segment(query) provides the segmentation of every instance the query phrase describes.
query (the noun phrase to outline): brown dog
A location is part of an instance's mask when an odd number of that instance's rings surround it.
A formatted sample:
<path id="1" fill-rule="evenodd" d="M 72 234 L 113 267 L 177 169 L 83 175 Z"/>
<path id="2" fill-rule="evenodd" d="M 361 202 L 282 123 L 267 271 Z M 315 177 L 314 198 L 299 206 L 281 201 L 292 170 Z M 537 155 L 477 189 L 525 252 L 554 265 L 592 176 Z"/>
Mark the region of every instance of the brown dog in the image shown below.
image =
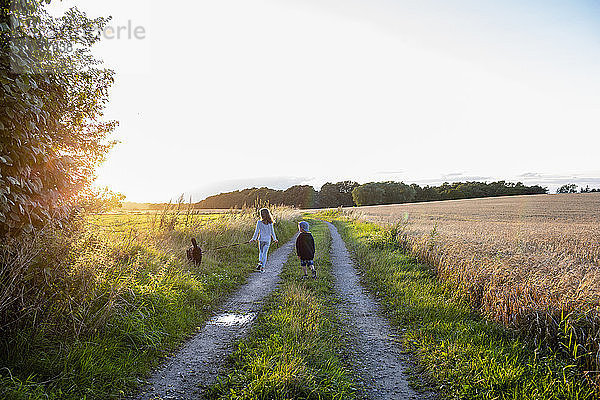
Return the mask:
<path id="1" fill-rule="evenodd" d="M 202 252 L 201 248 L 197 245 L 195 238 L 191 239 L 192 246 L 187 249 L 186 253 L 187 255 L 187 259 L 191 262 L 196 265 L 200 265 L 200 264 L 202 260 Z"/>

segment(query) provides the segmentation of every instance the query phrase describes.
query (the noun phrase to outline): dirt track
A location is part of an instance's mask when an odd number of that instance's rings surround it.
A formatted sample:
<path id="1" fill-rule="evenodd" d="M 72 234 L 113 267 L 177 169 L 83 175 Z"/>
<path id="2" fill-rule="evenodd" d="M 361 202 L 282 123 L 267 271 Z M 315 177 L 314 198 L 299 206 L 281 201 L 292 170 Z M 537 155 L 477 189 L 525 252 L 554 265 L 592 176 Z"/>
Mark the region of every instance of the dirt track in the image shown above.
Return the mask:
<path id="1" fill-rule="evenodd" d="M 167 399 L 188 400 L 200 398 L 204 388 L 215 383 L 224 362 L 233 349 L 234 344 L 247 333 L 263 304 L 264 298 L 277 287 L 280 272 L 293 247 L 293 239 L 271 254 L 265 273 L 255 273 L 230 299 L 226 301 L 200 331 L 193 337 L 150 378 L 147 385 L 136 395 L 135 400 Z M 370 399 L 431 399 L 431 395 L 417 393 L 409 386 L 405 371 L 409 364 L 407 356 L 402 353 L 400 343 L 396 340 L 397 336 L 381 312 L 381 308 L 360 284 L 357 273 L 343 240 L 333 225 L 328 223 L 332 239 L 330 254 L 336 281 L 335 288 L 340 299 L 339 313 L 350 341 L 348 353 L 351 357 L 353 368 L 362 385 L 363 395 Z"/>
<path id="2" fill-rule="evenodd" d="M 354 370 L 361 382 L 366 396 L 370 399 L 418 399 L 431 397 L 415 392 L 409 385 L 405 372 L 408 365 L 408 357 L 401 352 L 400 344 L 396 339 L 396 335 L 387 321 L 382 315 L 381 308 L 373 298 L 365 291 L 360 284 L 358 275 L 343 240 L 333 224 L 328 223 L 332 239 L 330 254 L 336 283 L 335 288 L 340 298 L 339 312 L 347 334 L 351 338 L 352 346 L 348 351 L 352 358 Z"/>
<path id="3" fill-rule="evenodd" d="M 193 337 L 150 378 L 147 385 L 133 398 L 139 400 L 162 399 L 175 399 L 179 400 L 198 399 L 203 388 L 216 382 L 220 368 L 233 349 L 233 345 L 248 331 L 256 316 L 262 307 L 263 301 L 277 286 L 282 268 L 294 246 L 294 238 L 271 254 L 264 273 L 254 273 L 245 284 L 224 303 L 200 331 Z"/>

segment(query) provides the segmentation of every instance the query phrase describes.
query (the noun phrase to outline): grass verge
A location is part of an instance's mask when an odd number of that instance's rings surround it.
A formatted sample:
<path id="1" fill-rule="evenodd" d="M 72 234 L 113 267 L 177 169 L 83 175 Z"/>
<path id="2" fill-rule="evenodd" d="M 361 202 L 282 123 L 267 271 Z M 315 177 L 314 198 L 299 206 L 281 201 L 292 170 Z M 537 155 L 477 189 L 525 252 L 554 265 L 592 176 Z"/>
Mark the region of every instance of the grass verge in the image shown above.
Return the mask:
<path id="1" fill-rule="evenodd" d="M 416 261 L 414 257 L 403 253 L 399 244 L 385 229 L 374 224 L 355 221 L 340 221 L 332 214 L 321 214 L 322 218 L 332 220 L 358 261 L 362 281 L 380 300 L 388 312 L 392 322 L 403 330 L 402 340 L 406 348 L 414 353 L 419 363 L 419 368 L 424 371 L 441 398 L 458 399 L 589 399 L 596 398 L 594 392 L 574 366 L 555 354 L 535 347 L 532 342 L 482 317 L 465 300 L 458 297 L 452 284 L 440 281 L 435 277 L 431 268 Z"/>
<path id="2" fill-rule="evenodd" d="M 207 398 L 215 399 L 353 399 L 356 391 L 351 375 L 340 358 L 340 345 L 343 341 L 334 306 L 336 300 L 329 256 L 330 238 L 326 224 L 310 220 L 317 250 L 315 262 L 319 279 L 305 279 L 297 257 L 292 256 L 284 266 L 282 274 L 283 284 L 268 300 L 249 336 L 240 342 L 232 357 L 228 375 L 210 389 Z"/>
<path id="3" fill-rule="evenodd" d="M 170 223 L 167 228 L 156 224 L 129 220 L 125 222 L 113 221 L 118 228 L 106 230 L 106 226 L 89 226 L 68 237 L 60 237 L 60 232 L 54 232 L 39 245 L 42 250 L 26 268 L 43 277 L 35 292 L 48 298 L 35 314 L 23 316 L 18 329 L 6 330 L 0 337 L 0 399 L 103 399 L 120 398 L 138 386 L 140 377 L 148 373 L 168 352 L 173 350 L 205 320 L 216 305 L 245 281 L 256 265 L 257 253 L 255 246 L 242 246 L 206 254 L 200 266 L 191 265 L 184 259 L 190 236 L 195 236 L 207 248 L 250 239 L 256 219 L 255 212 L 249 212 L 202 217 L 193 224 Z M 294 216 L 278 219 L 276 230 L 282 244 L 291 238 L 297 228 Z"/>

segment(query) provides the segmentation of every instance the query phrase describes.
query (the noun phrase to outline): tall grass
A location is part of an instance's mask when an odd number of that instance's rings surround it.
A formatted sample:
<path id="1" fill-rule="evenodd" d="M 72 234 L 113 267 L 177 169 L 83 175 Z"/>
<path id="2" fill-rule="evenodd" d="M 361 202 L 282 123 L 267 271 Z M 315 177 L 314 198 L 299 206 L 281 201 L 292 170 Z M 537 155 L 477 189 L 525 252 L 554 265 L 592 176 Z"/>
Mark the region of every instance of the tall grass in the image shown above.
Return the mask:
<path id="1" fill-rule="evenodd" d="M 0 340 L 0 398 L 33 399 L 117 398 L 136 387 L 144 374 L 204 321 L 211 309 L 225 296 L 245 281 L 255 265 L 256 249 L 250 245 L 206 253 L 200 266 L 189 264 L 184 258 L 190 237 L 194 236 L 205 250 L 229 243 L 247 241 L 251 236 L 256 219 L 254 210 L 216 215 L 197 215 L 175 206 L 159 214 L 132 216 L 94 216 L 83 219 L 68 227 L 48 229 L 33 236 L 21 248 L 15 243 L 3 246 L 3 258 L 0 264 L 11 268 L 2 270 L 0 297 L 15 300 L 0 310 L 2 318 L 2 334 Z M 296 212 L 282 208 L 275 210 L 276 229 L 283 242 L 294 235 Z"/>
<path id="2" fill-rule="evenodd" d="M 480 399 L 596 399 L 592 382 L 586 379 L 574 364 L 557 353 L 517 333 L 487 319 L 477 312 L 466 298 L 457 293 L 457 287 L 454 282 L 438 278 L 431 267 L 418 261 L 415 257 L 406 252 L 406 243 L 398 239 L 403 227 L 383 227 L 370 223 L 338 220 L 334 222 L 356 257 L 362 273 L 362 281 L 379 297 L 389 313 L 392 322 L 403 331 L 402 340 L 406 348 L 412 351 L 419 361 L 419 366 L 430 379 L 443 398 Z M 335 219 L 336 215 L 330 213 L 326 218 Z"/>
<path id="3" fill-rule="evenodd" d="M 240 342 L 232 357 L 228 376 L 222 378 L 221 382 L 211 388 L 208 399 L 350 399 L 355 397 L 355 386 L 351 375 L 340 358 L 343 340 L 334 307 L 335 296 L 329 254 L 330 237 L 326 225 L 313 221 L 311 224 L 317 250 L 315 263 L 319 274 L 318 279 L 302 279 L 302 270 L 296 257 L 292 256 L 284 266 L 282 287 L 271 297 L 248 338 Z"/>
<path id="4" fill-rule="evenodd" d="M 406 250 L 434 268 L 438 277 L 455 284 L 456 291 L 489 318 L 524 333 L 542 347 L 546 347 L 559 352 L 589 376 L 597 376 L 600 365 L 600 195 L 596 194 L 549 195 L 491 199 L 483 199 L 363 208 L 353 210 L 348 213 L 350 217 L 382 224 Z"/>

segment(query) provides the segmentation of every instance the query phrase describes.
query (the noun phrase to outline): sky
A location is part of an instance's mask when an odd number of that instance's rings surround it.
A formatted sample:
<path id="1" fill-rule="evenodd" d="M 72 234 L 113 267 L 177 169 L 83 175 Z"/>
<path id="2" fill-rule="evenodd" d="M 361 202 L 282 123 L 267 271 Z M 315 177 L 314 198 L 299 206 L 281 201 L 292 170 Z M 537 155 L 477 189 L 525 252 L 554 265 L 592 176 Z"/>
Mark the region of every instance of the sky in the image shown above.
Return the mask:
<path id="1" fill-rule="evenodd" d="M 112 16 L 111 28 L 125 27 L 120 38 L 106 36 L 94 51 L 117 76 L 104 117 L 120 121 L 113 137 L 119 141 L 98 171 L 97 184 L 124 193 L 129 201 L 150 202 L 167 201 L 183 194 L 199 200 L 214 193 L 256 186 L 286 188 L 297 183 L 319 187 L 327 181 L 352 180 L 360 182 L 391 180 L 425 184 L 470 180 L 492 181 L 502 179 L 546 186 L 552 191 L 565 182 L 600 187 L 600 32 L 600 1 L 513 0 L 491 1 L 469 0 L 269 0 L 169 1 L 142 0 L 66 1 L 51 3 L 53 13 L 75 4 L 91 16 Z M 141 39 L 126 35 L 137 27 L 144 30 Z"/>

